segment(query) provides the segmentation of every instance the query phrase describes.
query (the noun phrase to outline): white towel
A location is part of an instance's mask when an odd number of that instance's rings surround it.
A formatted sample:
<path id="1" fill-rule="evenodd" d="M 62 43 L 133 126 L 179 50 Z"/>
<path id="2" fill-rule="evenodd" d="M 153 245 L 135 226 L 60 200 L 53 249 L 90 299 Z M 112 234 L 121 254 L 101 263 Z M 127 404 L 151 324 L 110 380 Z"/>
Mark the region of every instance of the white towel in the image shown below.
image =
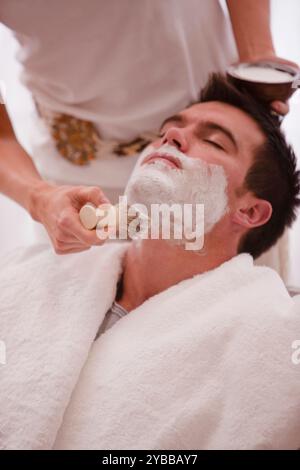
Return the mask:
<path id="1" fill-rule="evenodd" d="M 243 253 L 213 270 L 184 281 L 151 298 L 119 321 L 93 344 L 94 335 L 114 297 L 123 256 L 127 247 L 116 243 L 68 257 L 57 257 L 47 250 L 36 248 L 36 253 L 13 260 L 0 280 L 2 288 L 0 322 L 0 338 L 7 343 L 7 364 L 1 368 L 0 403 L 1 448 L 64 449 L 249 449 L 278 448 L 291 449 L 300 447 L 300 366 L 292 362 L 292 343 L 300 337 L 300 302 L 290 298 L 279 276 L 269 268 L 254 267 L 252 257 Z"/>
<path id="2" fill-rule="evenodd" d="M 63 256 L 55 255 L 47 245 L 39 245 L 15 250 L 4 258 L 0 274 L 0 338 L 6 346 L 6 365 L 0 365 L 0 449 L 48 449 L 52 447 L 65 410 L 98 329 L 116 293 L 116 283 L 121 269 L 120 258 L 117 253 L 123 253 L 127 244 L 118 246 L 107 245 L 104 250 L 95 247 L 85 252 Z"/>

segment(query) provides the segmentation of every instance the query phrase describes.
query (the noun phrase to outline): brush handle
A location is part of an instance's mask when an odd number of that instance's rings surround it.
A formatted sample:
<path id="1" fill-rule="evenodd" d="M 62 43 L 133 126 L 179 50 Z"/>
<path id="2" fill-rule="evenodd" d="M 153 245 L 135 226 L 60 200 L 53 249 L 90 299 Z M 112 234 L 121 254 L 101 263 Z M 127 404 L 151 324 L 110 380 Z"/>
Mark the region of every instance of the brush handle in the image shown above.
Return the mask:
<path id="1" fill-rule="evenodd" d="M 80 210 L 79 214 L 80 220 L 82 224 L 85 228 L 89 230 L 93 230 L 97 225 L 98 221 L 98 218 L 96 214 L 96 207 L 95 205 L 91 203 L 86 203 Z"/>
<path id="2" fill-rule="evenodd" d="M 108 225 L 106 221 L 101 225 L 101 219 L 108 216 L 110 211 L 115 211 L 114 218 L 118 234 L 119 226 L 119 211 L 120 207 L 118 205 L 114 206 L 107 203 L 107 207 L 102 207 L 103 211 L 103 215 L 99 216 L 97 213 L 97 208 L 94 204 L 89 202 L 84 205 L 80 210 L 79 214 L 80 220 L 82 224 L 86 229 L 91 230 L 95 229 L 97 226 L 103 228 L 107 227 Z M 132 221 L 137 218 L 140 223 L 142 219 L 146 219 L 144 215 L 137 211 L 131 215 L 127 214 L 127 228 Z"/>
<path id="3" fill-rule="evenodd" d="M 79 214 L 80 220 L 82 224 L 86 229 L 91 230 L 95 229 L 102 218 L 108 214 L 110 210 L 115 210 L 114 206 L 108 205 L 107 210 L 105 207 L 104 209 L 105 213 L 101 216 L 100 217 L 97 213 L 97 208 L 94 204 L 89 202 L 84 205 L 80 210 Z"/>

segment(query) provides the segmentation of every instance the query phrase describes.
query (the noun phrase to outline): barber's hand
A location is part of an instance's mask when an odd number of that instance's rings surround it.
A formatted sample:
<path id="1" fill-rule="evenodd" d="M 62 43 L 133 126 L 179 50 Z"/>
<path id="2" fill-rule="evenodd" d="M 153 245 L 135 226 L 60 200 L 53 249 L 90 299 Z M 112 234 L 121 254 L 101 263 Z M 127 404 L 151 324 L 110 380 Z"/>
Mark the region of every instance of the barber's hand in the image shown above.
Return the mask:
<path id="1" fill-rule="evenodd" d="M 98 206 L 103 203 L 109 203 L 109 201 L 105 196 L 99 187 L 91 186 L 70 186 L 68 185 L 58 186 L 44 182 L 37 188 L 36 194 L 33 198 L 33 206 L 31 212 L 32 217 L 37 221 L 43 224 L 48 233 L 55 251 L 58 254 L 65 254 L 78 252 L 87 250 L 93 245 L 101 245 L 105 242 L 98 238 L 95 230 L 91 231 L 84 228 L 81 223 L 79 217 L 79 212 L 81 208 L 85 203 L 90 202 Z"/>
<path id="2" fill-rule="evenodd" d="M 269 54 L 267 55 L 253 57 L 249 60 L 247 60 L 248 63 L 267 62 L 272 62 L 280 64 L 282 64 L 290 66 L 300 73 L 300 70 L 299 65 L 291 61 L 279 57 L 274 54 Z M 274 111 L 283 116 L 287 114 L 289 111 L 289 106 L 288 102 L 278 101 L 273 101 L 270 106 Z"/>

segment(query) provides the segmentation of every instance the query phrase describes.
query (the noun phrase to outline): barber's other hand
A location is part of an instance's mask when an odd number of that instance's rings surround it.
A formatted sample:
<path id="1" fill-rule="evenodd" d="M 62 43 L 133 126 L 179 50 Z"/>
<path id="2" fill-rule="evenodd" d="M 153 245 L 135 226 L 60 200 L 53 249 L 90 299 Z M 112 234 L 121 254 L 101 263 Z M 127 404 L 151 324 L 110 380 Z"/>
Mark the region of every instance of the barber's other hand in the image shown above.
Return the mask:
<path id="1" fill-rule="evenodd" d="M 81 208 L 85 203 L 90 202 L 98 206 L 103 203 L 109 203 L 109 201 L 99 187 L 93 186 L 68 186 L 70 185 L 57 186 L 46 182 L 42 182 L 34 189 L 32 200 L 32 206 L 30 212 L 33 219 L 43 224 L 48 233 L 55 251 L 58 254 L 65 254 L 78 252 L 87 250 L 93 245 L 101 245 L 105 242 L 98 238 L 95 230 L 91 231 L 84 228 L 81 223 L 79 217 L 79 212 Z"/>
<path id="2" fill-rule="evenodd" d="M 300 69 L 297 63 L 288 60 L 277 56 L 276 54 L 266 54 L 268 55 L 263 55 L 257 56 L 247 60 L 248 63 L 266 62 L 270 62 L 287 65 L 290 66 L 300 73 Z M 288 102 L 285 102 L 277 100 L 273 101 L 270 105 L 273 110 L 277 113 L 283 116 L 287 114 L 289 111 L 289 106 Z"/>

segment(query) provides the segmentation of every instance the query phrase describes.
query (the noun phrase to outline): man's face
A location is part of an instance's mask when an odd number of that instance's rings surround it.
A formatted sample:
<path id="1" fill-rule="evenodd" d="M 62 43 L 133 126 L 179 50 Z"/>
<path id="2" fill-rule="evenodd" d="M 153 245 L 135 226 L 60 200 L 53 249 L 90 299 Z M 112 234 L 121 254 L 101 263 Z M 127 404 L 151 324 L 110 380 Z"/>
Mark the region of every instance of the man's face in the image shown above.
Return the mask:
<path id="1" fill-rule="evenodd" d="M 195 206 L 200 203 L 204 206 L 204 233 L 210 232 L 217 222 L 222 221 L 222 232 L 226 224 L 229 234 L 233 228 L 232 223 L 242 231 L 262 224 L 267 221 L 271 213 L 270 205 L 267 201 L 257 203 L 255 196 L 248 192 L 240 196 L 236 191 L 243 186 L 244 179 L 252 163 L 257 148 L 265 142 L 265 136 L 253 119 L 238 108 L 218 102 L 196 104 L 165 120 L 161 127 L 160 136 L 141 155 L 125 191 L 130 204 L 138 202 L 149 207 L 152 203 L 189 204 Z"/>
<path id="2" fill-rule="evenodd" d="M 168 118 L 161 127 L 160 138 L 153 142 L 155 149 L 166 143 L 176 146 L 184 153 L 193 159 L 200 159 L 209 164 L 222 165 L 228 181 L 227 193 L 230 207 L 236 200 L 235 190 L 242 186 L 245 176 L 253 161 L 255 149 L 265 142 L 265 136 L 253 119 L 245 113 L 237 108 L 220 102 L 208 102 L 196 104 L 184 110 L 175 116 Z"/>

